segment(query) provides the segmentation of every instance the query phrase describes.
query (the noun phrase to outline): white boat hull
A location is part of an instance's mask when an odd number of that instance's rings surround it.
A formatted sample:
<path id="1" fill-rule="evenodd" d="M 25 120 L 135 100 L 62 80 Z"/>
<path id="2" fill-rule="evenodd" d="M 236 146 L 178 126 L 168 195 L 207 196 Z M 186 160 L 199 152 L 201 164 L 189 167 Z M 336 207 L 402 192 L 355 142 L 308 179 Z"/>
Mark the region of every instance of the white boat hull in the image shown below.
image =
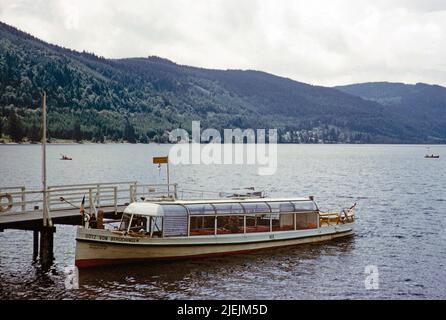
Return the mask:
<path id="1" fill-rule="evenodd" d="M 149 260 L 167 260 L 196 258 L 228 254 L 245 253 L 265 249 L 326 241 L 338 238 L 353 235 L 353 223 L 346 223 L 313 229 L 290 231 L 237 234 L 210 236 L 201 236 L 158 238 L 143 238 L 118 235 L 106 230 L 78 228 L 76 240 L 76 252 L 75 263 L 77 267 L 83 268 L 101 265 L 105 265 L 134 262 Z"/>

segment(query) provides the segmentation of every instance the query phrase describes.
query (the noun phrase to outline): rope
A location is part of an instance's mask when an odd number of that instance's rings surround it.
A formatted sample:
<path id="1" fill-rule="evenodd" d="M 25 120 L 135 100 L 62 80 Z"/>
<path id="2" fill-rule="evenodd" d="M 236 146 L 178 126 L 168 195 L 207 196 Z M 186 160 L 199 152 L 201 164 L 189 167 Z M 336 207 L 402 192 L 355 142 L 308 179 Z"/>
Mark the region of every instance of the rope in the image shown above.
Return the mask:
<path id="1" fill-rule="evenodd" d="M 59 198 L 61 202 L 65 202 L 72 206 L 73 207 L 77 209 L 79 209 L 81 208 L 73 204 L 67 200 L 63 197 L 62 196 Z"/>

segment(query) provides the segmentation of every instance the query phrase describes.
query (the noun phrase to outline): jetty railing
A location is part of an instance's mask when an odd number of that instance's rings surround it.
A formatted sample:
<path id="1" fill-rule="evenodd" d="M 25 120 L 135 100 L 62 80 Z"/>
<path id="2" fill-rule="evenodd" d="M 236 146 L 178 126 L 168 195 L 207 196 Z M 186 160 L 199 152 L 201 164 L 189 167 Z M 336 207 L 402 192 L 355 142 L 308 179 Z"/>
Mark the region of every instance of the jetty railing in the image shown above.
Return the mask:
<path id="1" fill-rule="evenodd" d="M 177 184 L 142 184 L 135 181 L 121 182 L 93 183 L 62 185 L 52 185 L 47 187 L 47 191 L 48 207 L 50 212 L 65 210 L 69 210 L 80 209 L 81 202 L 84 198 L 84 208 L 87 212 L 92 213 L 98 208 L 107 207 L 109 211 L 117 212 L 119 206 L 124 206 L 136 201 L 151 200 L 165 200 L 182 199 L 186 200 L 227 198 L 233 194 L 226 192 L 215 192 L 206 190 L 188 189 L 190 188 L 178 189 Z M 0 215 L 20 213 L 41 212 L 43 205 L 43 193 L 41 189 L 33 189 L 22 186 L 16 186 L 12 187 L 0 187 Z"/>
<path id="2" fill-rule="evenodd" d="M 26 211 L 26 188 L 23 186 L 20 186 L 16 187 L 0 187 L 0 197 L 3 196 L 5 197 L 9 195 L 9 196 L 11 200 L 5 205 L 9 205 L 11 201 L 12 204 L 16 203 L 19 203 L 22 211 Z M 3 204 L 1 201 L 0 203 L 1 207 Z"/>
<path id="3" fill-rule="evenodd" d="M 47 191 L 48 207 L 50 211 L 54 211 L 72 209 L 79 209 L 82 201 L 84 198 L 84 209 L 92 212 L 94 208 L 109 207 L 114 207 L 114 211 L 117 212 L 118 206 L 127 205 L 130 203 L 144 199 L 177 199 L 177 184 L 172 184 L 168 185 L 164 184 L 140 184 L 134 180 L 127 182 L 92 183 L 84 184 L 60 185 L 48 186 Z M 21 213 L 41 211 L 43 204 L 43 191 L 40 189 L 28 189 L 23 186 L 15 187 L 0 187 L 0 205 L 2 209 L 0 214 L 15 213 Z"/>

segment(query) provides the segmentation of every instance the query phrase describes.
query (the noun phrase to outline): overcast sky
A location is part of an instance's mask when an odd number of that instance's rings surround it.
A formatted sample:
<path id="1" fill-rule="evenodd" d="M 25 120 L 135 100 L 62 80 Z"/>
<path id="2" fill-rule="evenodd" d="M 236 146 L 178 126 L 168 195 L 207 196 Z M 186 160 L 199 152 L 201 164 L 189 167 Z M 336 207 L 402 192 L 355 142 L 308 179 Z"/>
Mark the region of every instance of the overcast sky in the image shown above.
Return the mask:
<path id="1" fill-rule="evenodd" d="M 52 43 L 78 50 L 85 50 L 110 58 L 116 58 L 155 55 L 167 58 L 181 64 L 220 69 L 252 69 L 261 70 L 309 83 L 327 86 L 370 81 L 396 81 L 410 83 L 423 82 L 446 85 L 446 0 L 308 0 L 71 0 L 0 0 L 0 20 Z"/>

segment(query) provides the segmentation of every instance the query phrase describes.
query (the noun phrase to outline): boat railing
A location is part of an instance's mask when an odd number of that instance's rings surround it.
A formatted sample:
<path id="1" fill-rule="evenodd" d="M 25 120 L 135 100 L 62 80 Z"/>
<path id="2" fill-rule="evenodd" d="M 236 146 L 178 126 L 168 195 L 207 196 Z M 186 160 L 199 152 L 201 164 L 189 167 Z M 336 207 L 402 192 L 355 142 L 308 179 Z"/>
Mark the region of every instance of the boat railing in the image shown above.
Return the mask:
<path id="1" fill-rule="evenodd" d="M 356 219 L 354 207 L 356 204 L 354 206 L 348 209 L 344 209 L 340 211 L 336 211 L 332 210 L 326 211 L 325 212 L 319 211 L 320 224 L 321 226 L 324 224 L 328 225 L 344 223 L 348 222 L 352 222 Z"/>
<path id="2" fill-rule="evenodd" d="M 224 198 L 224 193 L 220 192 L 202 190 L 190 189 L 185 189 L 185 188 L 178 191 L 178 195 L 180 199 L 188 200 L 195 199 L 203 200 L 208 199 Z"/>
<path id="3" fill-rule="evenodd" d="M 339 212 L 329 211 L 327 212 L 319 212 L 319 217 L 320 223 L 319 221 L 320 226 L 323 226 L 325 224 L 327 225 L 338 224 L 340 223 L 340 219 Z"/>
<path id="4" fill-rule="evenodd" d="M 253 191 L 245 194 L 230 192 L 223 192 L 203 190 L 189 189 L 182 189 L 178 191 L 178 195 L 180 199 L 189 200 L 195 200 L 193 199 L 202 200 L 223 199 L 232 198 L 236 199 L 255 198 L 253 197 L 259 198 L 264 197 L 265 193 L 264 191 Z"/>
<path id="5" fill-rule="evenodd" d="M 130 190 L 132 202 L 143 200 L 157 200 L 166 199 L 174 200 L 178 198 L 177 189 L 177 184 L 135 184 L 131 186 L 131 192 Z"/>

